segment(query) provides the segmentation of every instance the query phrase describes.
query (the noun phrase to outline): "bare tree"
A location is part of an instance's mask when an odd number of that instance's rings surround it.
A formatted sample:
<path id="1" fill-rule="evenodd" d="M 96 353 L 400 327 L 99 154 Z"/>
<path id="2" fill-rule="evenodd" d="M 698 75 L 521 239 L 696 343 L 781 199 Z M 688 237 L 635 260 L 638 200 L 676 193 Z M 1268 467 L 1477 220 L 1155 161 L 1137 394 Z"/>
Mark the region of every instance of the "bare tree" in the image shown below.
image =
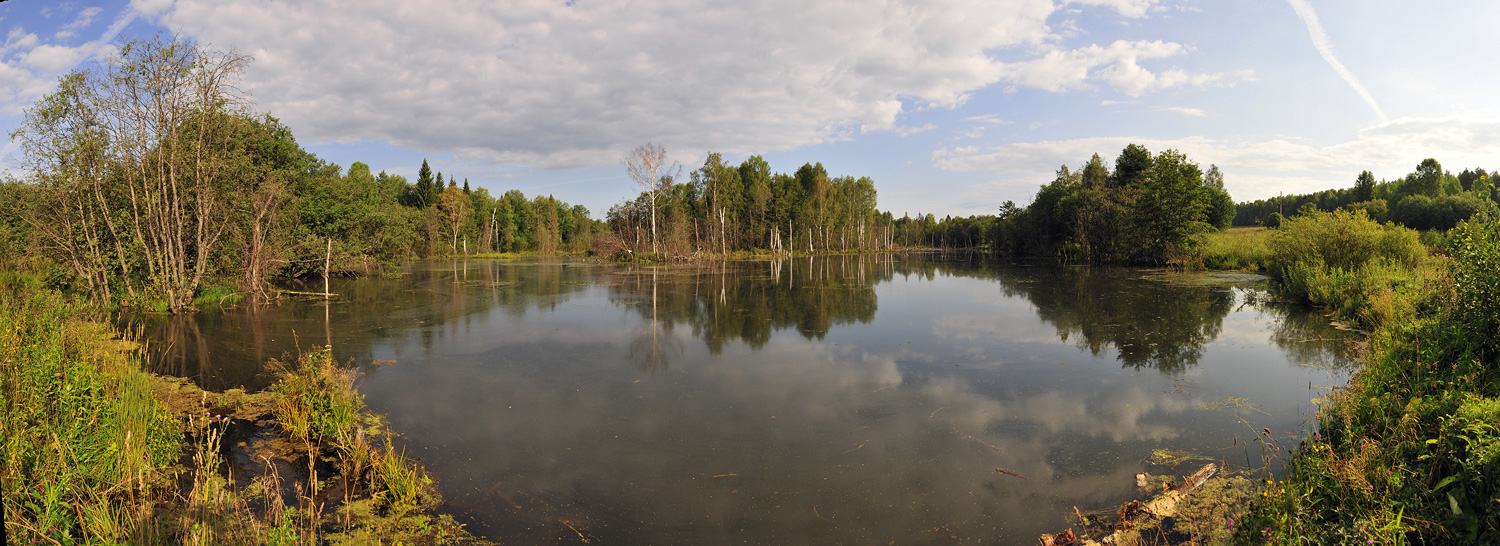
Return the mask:
<path id="1" fill-rule="evenodd" d="M 637 148 L 622 160 L 630 177 L 650 198 L 651 230 L 652 255 L 658 254 L 656 214 L 660 197 L 669 191 L 673 180 L 680 176 L 681 166 L 675 162 L 667 166 L 667 150 L 662 146 L 650 142 Z"/>

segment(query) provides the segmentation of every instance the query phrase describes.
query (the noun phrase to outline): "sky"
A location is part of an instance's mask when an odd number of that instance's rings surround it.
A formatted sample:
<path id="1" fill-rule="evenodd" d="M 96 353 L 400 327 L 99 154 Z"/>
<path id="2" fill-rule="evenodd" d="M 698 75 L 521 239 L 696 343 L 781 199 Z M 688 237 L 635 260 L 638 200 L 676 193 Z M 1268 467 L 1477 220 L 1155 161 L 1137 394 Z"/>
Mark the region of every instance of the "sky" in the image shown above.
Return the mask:
<path id="1" fill-rule="evenodd" d="M 661 144 L 689 172 L 712 150 L 734 164 L 758 153 L 779 173 L 820 161 L 832 175 L 868 176 L 875 182 L 882 211 L 947 215 L 993 214 L 1004 200 L 1025 204 L 1062 164 L 1075 168 L 1097 153 L 1110 163 L 1127 143 L 1180 151 L 1204 167 L 1217 164 L 1237 202 L 1350 186 L 1362 169 L 1388 180 L 1403 176 L 1429 156 L 1451 170 L 1500 167 L 1500 73 L 1488 47 L 1500 17 L 1500 3 L 1487 1 L 1225 0 L 927 0 L 601 1 L 183 0 L 71 1 L 0 1 L 0 128 L 8 134 L 21 124 L 26 108 L 53 90 L 60 75 L 97 64 L 126 40 L 171 34 L 254 57 L 239 84 L 258 111 L 281 119 L 307 150 L 344 167 L 356 161 L 413 180 L 421 163 L 497 194 L 513 188 L 587 206 L 596 218 L 637 192 L 620 161 L 647 141 Z M 15 144 L 0 149 L 6 169 L 16 173 Z"/>

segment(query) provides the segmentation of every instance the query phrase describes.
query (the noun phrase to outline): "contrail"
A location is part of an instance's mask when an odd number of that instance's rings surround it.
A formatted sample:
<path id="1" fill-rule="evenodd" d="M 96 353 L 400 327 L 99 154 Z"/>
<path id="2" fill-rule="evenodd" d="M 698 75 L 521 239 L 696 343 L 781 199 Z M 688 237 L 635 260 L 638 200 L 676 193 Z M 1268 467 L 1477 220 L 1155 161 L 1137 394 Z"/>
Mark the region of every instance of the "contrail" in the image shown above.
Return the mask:
<path id="1" fill-rule="evenodd" d="M 1322 57 L 1334 70 L 1356 93 L 1362 97 L 1383 122 L 1388 122 L 1388 118 L 1374 98 L 1353 73 L 1338 60 L 1335 54 L 1331 43 L 1319 21 L 1315 12 L 1307 0 L 1287 0 L 1308 29 L 1311 40 Z"/>

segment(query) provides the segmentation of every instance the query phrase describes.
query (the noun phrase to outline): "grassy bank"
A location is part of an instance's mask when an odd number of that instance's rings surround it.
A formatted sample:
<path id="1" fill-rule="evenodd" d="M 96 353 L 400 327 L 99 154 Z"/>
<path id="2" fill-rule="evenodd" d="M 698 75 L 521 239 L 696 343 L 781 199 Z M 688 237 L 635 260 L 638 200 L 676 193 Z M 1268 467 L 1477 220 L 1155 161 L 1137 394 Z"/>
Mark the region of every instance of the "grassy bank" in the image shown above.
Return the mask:
<path id="1" fill-rule="evenodd" d="M 156 377 L 141 371 L 133 346 L 95 319 L 96 309 L 40 287 L 36 281 L 8 274 L 0 284 L 0 349 L 5 407 L 0 426 L 6 537 L 11 544 L 206 544 L 431 543 L 474 542 L 451 518 L 433 512 L 440 501 L 433 483 L 422 468 L 395 448 L 381 418 L 365 410 L 350 372 L 335 364 L 325 348 L 280 364 L 279 380 L 269 393 L 205 393 L 185 381 Z"/>
<path id="2" fill-rule="evenodd" d="M 1206 269 L 1262 271 L 1270 275 L 1280 297 L 1329 310 L 1335 318 L 1367 331 L 1387 322 L 1410 316 L 1425 286 L 1443 277 L 1447 261 L 1440 255 L 1430 256 L 1419 232 L 1391 224 L 1377 224 L 1360 211 L 1341 211 L 1308 214 L 1286 221 L 1279 229 L 1239 228 L 1202 234 L 1199 243 L 1199 264 Z"/>
<path id="3" fill-rule="evenodd" d="M 1268 241 L 1274 230 L 1256 227 L 1239 227 L 1221 231 L 1208 232 L 1201 235 L 1198 244 L 1201 267 L 1212 270 L 1235 270 L 1258 271 L 1263 270 L 1268 265 L 1270 252 Z"/>
<path id="4" fill-rule="evenodd" d="M 1278 283 L 1292 290 L 1304 285 L 1308 299 L 1330 295 L 1322 304 L 1348 315 L 1341 303 L 1353 305 L 1372 329 L 1364 368 L 1319 411 L 1317 424 L 1291 456 L 1280 481 L 1264 485 L 1237 532 L 1237 542 L 1279 544 L 1500 544 L 1500 365 L 1500 219 L 1488 212 L 1448 234 L 1450 259 L 1433 256 L 1413 266 L 1379 247 L 1380 238 L 1402 238 L 1401 247 L 1410 247 L 1409 233 L 1384 234 L 1346 217 L 1312 218 L 1322 226 L 1302 226 L 1304 236 L 1319 229 L 1346 225 L 1345 233 L 1364 234 L 1316 253 L 1322 269 L 1292 258 L 1297 247 L 1284 240 L 1277 268 Z M 1352 270 L 1337 267 L 1339 252 L 1365 249 L 1372 235 L 1377 241 L 1374 260 Z"/>

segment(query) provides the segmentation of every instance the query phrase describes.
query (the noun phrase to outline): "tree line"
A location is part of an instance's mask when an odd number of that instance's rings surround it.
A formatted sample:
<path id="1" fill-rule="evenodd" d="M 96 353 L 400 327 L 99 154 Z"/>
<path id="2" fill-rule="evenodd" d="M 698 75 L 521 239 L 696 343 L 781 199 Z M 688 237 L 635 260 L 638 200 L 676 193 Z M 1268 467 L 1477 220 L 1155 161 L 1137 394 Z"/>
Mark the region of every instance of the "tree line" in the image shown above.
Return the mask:
<path id="1" fill-rule="evenodd" d="M 1376 181 L 1371 171 L 1361 171 L 1351 187 L 1304 194 L 1281 196 L 1238 204 L 1234 222 L 1236 226 L 1279 226 L 1282 219 L 1301 215 L 1313 211 L 1331 212 L 1337 209 L 1364 210 L 1372 220 L 1379 222 L 1391 221 L 1416 230 L 1449 230 L 1492 202 L 1500 201 L 1500 190 L 1497 186 L 1496 174 L 1482 168 L 1466 169 L 1456 175 L 1444 169 L 1436 159 L 1426 158 L 1413 171 L 1400 179 Z"/>
<path id="2" fill-rule="evenodd" d="M 683 254 L 698 253 L 726 254 L 736 251 L 760 249 L 776 252 L 813 252 L 892 248 L 894 223 L 890 214 L 876 211 L 877 192 L 870 177 L 830 176 L 821 163 L 805 164 L 792 174 L 773 173 L 764 158 L 755 154 L 737 165 L 728 164 L 719 153 L 709 152 L 702 166 L 682 177 L 682 166 L 668 163 L 665 148 L 648 143 L 636 149 L 624 161 L 628 174 L 641 190 L 637 197 L 612 206 L 605 218 L 615 237 L 613 251 Z"/>
<path id="3" fill-rule="evenodd" d="M 1144 146 L 1129 144 L 1119 153 L 1112 170 L 1097 153 L 1075 170 L 1061 165 L 1053 181 L 1041 187 L 1030 205 L 1022 207 L 1008 200 L 1001 206 L 998 215 L 988 222 L 988 242 L 996 252 L 1014 255 L 1055 256 L 1069 261 L 1103 263 L 1163 263 L 1184 258 L 1193 252 L 1197 233 L 1228 228 L 1235 214 L 1235 205 L 1223 185 L 1223 175 L 1215 165 L 1205 171 L 1178 150 L 1168 150 L 1152 155 Z M 986 218 L 967 219 L 964 224 L 986 224 Z M 947 226 L 939 225 L 937 231 L 947 231 Z"/>
<path id="4" fill-rule="evenodd" d="M 212 51 L 187 40 L 161 38 L 124 44 L 116 55 L 62 77 L 57 88 L 26 111 L 22 125 L 10 137 L 19 145 L 21 174 L 0 186 L 0 252 L 9 266 L 46 271 L 51 284 L 86 291 L 106 305 L 142 305 L 176 312 L 188 307 L 206 286 L 229 284 L 253 296 L 267 296 L 271 277 L 361 271 L 378 264 L 395 264 L 409 259 L 470 252 L 585 249 L 599 227 L 586 210 L 543 195 L 530 198 L 514 189 L 498 197 L 432 171 L 424 161 L 415 184 L 355 161 L 346 171 L 301 148 L 288 128 L 273 117 L 254 113 L 235 83 L 251 59 L 233 52 Z"/>

